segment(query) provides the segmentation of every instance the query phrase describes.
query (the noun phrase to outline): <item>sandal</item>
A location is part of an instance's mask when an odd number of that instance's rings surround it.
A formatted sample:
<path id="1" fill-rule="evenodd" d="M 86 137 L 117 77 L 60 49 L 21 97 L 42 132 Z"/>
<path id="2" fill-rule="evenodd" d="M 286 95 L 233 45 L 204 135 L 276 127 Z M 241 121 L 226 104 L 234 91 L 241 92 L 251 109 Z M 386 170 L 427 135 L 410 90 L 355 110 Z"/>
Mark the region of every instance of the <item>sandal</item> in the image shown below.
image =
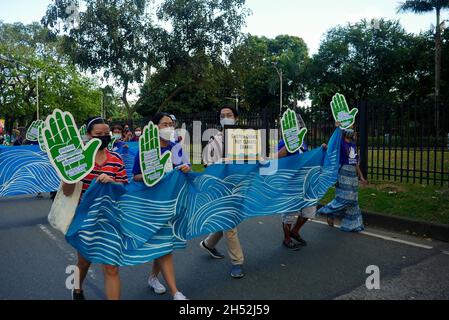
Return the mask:
<path id="1" fill-rule="evenodd" d="M 307 242 L 303 239 L 302 238 L 299 234 L 293 233 L 291 230 L 290 232 L 290 237 L 297 241 L 300 245 L 305 246 L 307 246 Z"/>
<path id="2" fill-rule="evenodd" d="M 295 251 L 296 251 L 300 250 L 300 246 L 297 244 L 296 244 L 291 240 L 288 242 L 287 243 L 284 239 L 283 243 L 283 247 L 284 245 L 286 248 L 291 249 Z"/>

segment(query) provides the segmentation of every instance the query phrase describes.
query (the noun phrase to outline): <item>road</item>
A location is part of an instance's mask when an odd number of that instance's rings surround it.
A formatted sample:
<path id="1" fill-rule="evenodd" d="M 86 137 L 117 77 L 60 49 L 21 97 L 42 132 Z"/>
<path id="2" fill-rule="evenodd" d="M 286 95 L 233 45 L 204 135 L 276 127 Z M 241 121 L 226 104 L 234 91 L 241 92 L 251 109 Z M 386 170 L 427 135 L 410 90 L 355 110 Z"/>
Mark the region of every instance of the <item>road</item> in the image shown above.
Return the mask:
<path id="1" fill-rule="evenodd" d="M 239 235 L 245 255 L 245 278 L 236 280 L 229 277 L 230 264 L 229 259 L 213 260 L 198 246 L 200 239 L 190 240 L 187 249 L 176 251 L 174 256 L 178 288 L 189 298 L 195 300 L 288 300 L 323 299 L 449 299 L 449 244 L 425 239 L 390 233 L 382 230 L 370 229 L 363 234 L 348 234 L 317 221 L 308 222 L 303 229 L 303 236 L 310 244 L 299 251 L 291 251 L 281 246 L 282 236 L 280 217 L 272 216 L 247 220 L 239 226 Z M 70 291 L 65 287 L 67 266 L 77 263 L 75 250 L 66 243 L 62 234 L 49 226 L 46 217 L 52 203 L 46 194 L 43 200 L 30 197 L 0 198 L 0 299 L 70 299 Z M 151 263 L 140 266 L 121 268 L 122 299 L 155 300 L 170 300 L 169 294 L 158 296 L 146 287 L 147 276 L 151 267 Z M 94 265 L 84 286 L 87 299 L 104 299 L 103 288 L 103 276 L 99 265 Z M 367 290 L 365 283 L 368 276 L 366 268 L 373 265 L 380 269 L 380 290 Z M 223 240 L 217 248 L 222 251 L 227 251 Z"/>

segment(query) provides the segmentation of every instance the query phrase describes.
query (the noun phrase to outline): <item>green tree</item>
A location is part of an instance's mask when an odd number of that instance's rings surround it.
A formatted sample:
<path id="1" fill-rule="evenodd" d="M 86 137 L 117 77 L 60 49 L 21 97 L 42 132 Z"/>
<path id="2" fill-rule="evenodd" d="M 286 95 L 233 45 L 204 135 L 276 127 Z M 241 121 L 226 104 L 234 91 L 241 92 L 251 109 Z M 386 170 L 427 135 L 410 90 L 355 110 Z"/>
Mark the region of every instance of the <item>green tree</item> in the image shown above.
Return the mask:
<path id="1" fill-rule="evenodd" d="M 157 9 L 158 18 L 164 23 L 170 27 L 159 33 L 156 49 L 158 63 L 153 64 L 154 70 L 148 78 L 141 92 L 139 101 L 137 102 L 139 114 L 149 115 L 157 111 L 170 110 L 183 113 L 189 113 L 215 107 L 219 102 L 223 93 L 221 89 L 227 57 L 240 38 L 240 32 L 248 12 L 244 5 L 245 0 L 165 0 Z"/>
<path id="2" fill-rule="evenodd" d="M 87 10 L 79 13 L 79 23 L 73 27 L 66 24 L 62 30 L 58 29 L 59 23 L 68 19 L 72 14 L 65 11 L 72 2 L 69 0 L 58 0 L 51 4 L 42 20 L 43 25 L 50 27 L 57 34 L 64 33 L 64 49 L 70 56 L 76 65 L 84 71 L 89 71 L 95 74 L 100 72 L 104 81 L 111 77 L 122 90 L 121 98 L 126 111 L 128 120 L 132 122 L 134 107 L 128 100 L 132 84 L 143 82 L 145 71 L 154 62 L 153 45 L 157 40 L 158 29 L 154 27 L 145 9 L 148 1 L 144 0 L 83 0 Z"/>
<path id="3" fill-rule="evenodd" d="M 70 58 L 63 54 L 61 48 L 61 40 L 37 23 L 26 25 L 20 23 L 8 24 L 0 22 L 0 116 L 7 118 L 8 130 L 12 127 L 14 121 L 18 121 L 19 125 L 24 126 L 36 118 L 37 96 L 37 83 L 36 78 L 38 74 L 39 92 L 39 100 L 40 118 L 42 119 L 56 108 L 60 108 L 71 112 L 79 122 L 85 120 L 89 115 L 98 113 L 101 97 L 95 82 L 80 74 L 70 62 Z"/>
<path id="4" fill-rule="evenodd" d="M 416 97 L 427 95 L 430 89 L 430 76 L 431 62 L 429 58 L 431 51 L 428 40 L 424 35 L 416 36 L 406 33 L 397 21 L 379 20 L 379 28 L 373 28 L 371 23 L 365 19 L 355 24 L 335 27 L 326 33 L 317 54 L 313 56 L 312 60 L 307 69 L 307 87 L 315 106 L 321 108 L 324 116 L 329 117 L 329 104 L 333 95 L 337 92 L 344 94 L 350 105 L 355 105 L 355 101 L 366 100 L 380 100 L 386 103 L 399 102 Z"/>
<path id="5" fill-rule="evenodd" d="M 281 35 L 273 39 L 248 35 L 244 42 L 236 48 L 230 57 L 230 71 L 234 86 L 242 92 L 241 94 L 244 100 L 243 107 L 248 109 L 259 110 L 266 107 L 279 109 L 279 104 L 280 80 L 276 70 L 282 70 L 283 76 L 283 100 L 284 104 L 296 106 L 298 100 L 304 99 L 306 94 L 304 71 L 309 61 L 307 46 L 301 38 L 285 35 Z"/>
<path id="6" fill-rule="evenodd" d="M 435 11 L 436 15 L 435 36 L 435 95 L 436 117 L 436 123 L 438 123 L 438 106 L 440 99 L 441 77 L 442 49 L 442 40 L 441 33 L 444 25 L 441 21 L 441 13 L 443 9 L 449 8 L 449 0 L 408 0 L 403 2 L 402 2 L 398 9 L 398 12 L 405 12 L 410 11 L 419 14 L 421 14 Z"/>

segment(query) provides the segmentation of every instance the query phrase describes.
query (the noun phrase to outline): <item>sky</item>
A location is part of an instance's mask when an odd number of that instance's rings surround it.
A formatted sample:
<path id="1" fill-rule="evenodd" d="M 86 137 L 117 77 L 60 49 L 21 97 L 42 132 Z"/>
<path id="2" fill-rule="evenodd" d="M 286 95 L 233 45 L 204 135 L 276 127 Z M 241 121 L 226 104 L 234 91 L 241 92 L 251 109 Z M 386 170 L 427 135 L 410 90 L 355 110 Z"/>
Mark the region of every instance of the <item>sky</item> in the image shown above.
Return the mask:
<path id="1" fill-rule="evenodd" d="M 363 18 L 372 19 L 385 18 L 399 20 L 405 29 L 409 32 L 418 33 L 429 29 L 435 20 L 434 14 L 415 15 L 411 13 L 405 14 L 396 14 L 397 8 L 400 1 L 396 0 L 323 0 L 319 1 L 301 0 L 246 0 L 246 5 L 253 12 L 247 19 L 247 26 L 243 29 L 245 33 L 272 38 L 280 34 L 287 34 L 303 38 L 309 48 L 311 54 L 316 53 L 319 47 L 320 41 L 325 32 L 336 25 L 343 25 L 349 22 L 356 22 Z M 34 21 L 39 21 L 44 14 L 48 5 L 53 0 L 0 0 L 0 19 L 4 22 L 15 22 L 30 23 Z M 449 10 L 442 13 L 444 19 L 449 19 Z"/>

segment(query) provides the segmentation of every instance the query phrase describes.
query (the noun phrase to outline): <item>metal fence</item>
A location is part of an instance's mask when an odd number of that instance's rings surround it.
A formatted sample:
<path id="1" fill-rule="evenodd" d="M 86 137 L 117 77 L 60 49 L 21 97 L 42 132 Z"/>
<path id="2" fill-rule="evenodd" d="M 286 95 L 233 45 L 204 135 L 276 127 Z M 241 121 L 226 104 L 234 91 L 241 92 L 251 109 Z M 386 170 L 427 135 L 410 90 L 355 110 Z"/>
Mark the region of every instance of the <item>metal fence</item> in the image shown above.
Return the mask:
<path id="1" fill-rule="evenodd" d="M 437 111 L 432 104 L 421 102 L 398 104 L 390 104 L 371 102 L 357 103 L 359 110 L 355 127 L 362 171 L 368 179 L 449 186 L 449 113 L 443 105 Z M 306 137 L 306 142 L 310 148 L 315 148 L 328 141 L 334 130 L 335 126 L 329 108 L 300 109 L 296 110 L 302 117 L 309 131 Z M 272 129 L 279 129 L 279 111 L 266 109 L 258 112 L 240 112 L 239 124 L 261 128 Z M 201 121 L 201 132 L 212 128 L 219 129 L 219 118 L 216 112 L 209 111 L 196 114 L 176 115 L 179 125 L 183 125 L 192 137 L 194 121 Z M 203 139 L 201 147 L 193 145 L 191 140 L 190 150 L 197 153 L 201 151 L 207 143 L 207 139 Z M 276 141 L 266 141 L 273 147 Z M 145 119 L 142 124 L 146 123 L 150 119 Z M 275 140 L 280 138 L 278 134 Z"/>

